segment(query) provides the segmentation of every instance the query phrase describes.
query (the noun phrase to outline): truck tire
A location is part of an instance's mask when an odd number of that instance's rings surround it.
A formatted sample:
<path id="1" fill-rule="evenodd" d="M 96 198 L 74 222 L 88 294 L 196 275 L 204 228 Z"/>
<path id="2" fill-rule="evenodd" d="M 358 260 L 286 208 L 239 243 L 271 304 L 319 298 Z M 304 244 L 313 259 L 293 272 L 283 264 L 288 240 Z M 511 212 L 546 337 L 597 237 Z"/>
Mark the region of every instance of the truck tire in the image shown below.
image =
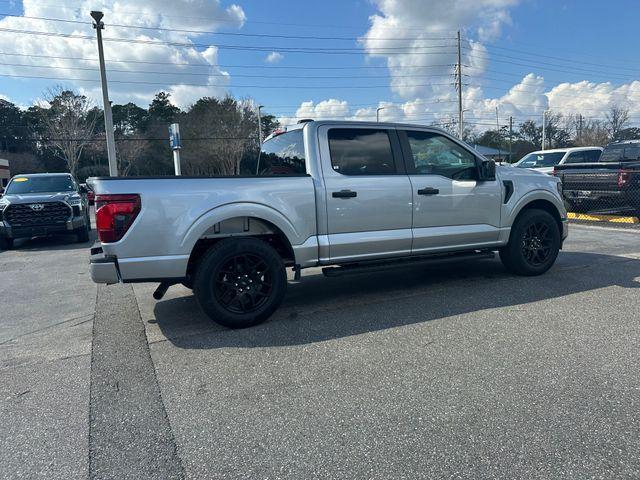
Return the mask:
<path id="1" fill-rule="evenodd" d="M 80 243 L 85 243 L 89 241 L 89 230 L 87 225 L 85 224 L 84 226 L 80 228 L 75 230 L 75 233 L 77 237 L 77 242 Z"/>
<path id="2" fill-rule="evenodd" d="M 193 285 L 195 297 L 202 310 L 215 322 L 229 328 L 244 328 L 256 325 L 267 319 L 281 305 L 286 289 L 287 281 L 285 267 L 279 254 L 268 244 L 260 240 L 252 238 L 229 238 L 220 241 L 211 247 L 200 260 L 197 267 Z"/>
<path id="3" fill-rule="evenodd" d="M 554 264 L 561 246 L 561 234 L 553 216 L 544 210 L 530 209 L 521 213 L 516 220 L 511 230 L 509 242 L 499 253 L 502 262 L 506 269 L 512 273 L 524 276 L 533 276 L 543 274 Z"/>
<path id="4" fill-rule="evenodd" d="M 14 240 L 15 239 L 6 237 L 0 236 L 0 250 L 8 250 L 13 248 L 14 244 Z"/>

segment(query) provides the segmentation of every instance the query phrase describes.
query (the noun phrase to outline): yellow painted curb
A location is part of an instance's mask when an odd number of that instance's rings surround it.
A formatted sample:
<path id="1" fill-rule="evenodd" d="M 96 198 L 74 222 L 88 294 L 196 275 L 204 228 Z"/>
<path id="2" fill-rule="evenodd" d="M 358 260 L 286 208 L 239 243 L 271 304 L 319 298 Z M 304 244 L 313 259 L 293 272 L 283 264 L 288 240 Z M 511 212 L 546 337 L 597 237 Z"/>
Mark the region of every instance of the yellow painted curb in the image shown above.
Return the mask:
<path id="1" fill-rule="evenodd" d="M 636 224 L 640 223 L 640 219 L 637 217 L 623 216 L 611 215 L 589 214 L 578 213 L 568 212 L 568 218 L 573 219 L 580 220 L 595 221 L 615 223 L 619 223 Z"/>

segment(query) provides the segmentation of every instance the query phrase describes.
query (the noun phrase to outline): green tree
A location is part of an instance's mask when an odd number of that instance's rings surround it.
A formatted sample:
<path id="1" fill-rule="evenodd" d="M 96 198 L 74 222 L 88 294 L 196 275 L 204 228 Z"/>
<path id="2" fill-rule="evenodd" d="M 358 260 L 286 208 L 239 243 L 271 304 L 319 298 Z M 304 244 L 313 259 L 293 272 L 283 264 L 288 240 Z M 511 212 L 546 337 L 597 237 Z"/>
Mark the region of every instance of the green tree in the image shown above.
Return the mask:
<path id="1" fill-rule="evenodd" d="M 181 112 L 179 108 L 170 103 L 170 94 L 165 92 L 158 92 L 155 96 L 149 106 L 148 113 L 150 121 L 154 123 L 162 123 L 169 124 L 174 122 L 178 117 Z"/>
<path id="2" fill-rule="evenodd" d="M 146 129 L 149 116 L 149 112 L 133 103 L 130 102 L 121 106 L 117 104 L 112 106 L 113 123 L 116 134 L 124 135 L 142 132 Z M 155 110 L 156 114 L 163 111 L 164 107 L 157 107 L 161 110 Z"/>

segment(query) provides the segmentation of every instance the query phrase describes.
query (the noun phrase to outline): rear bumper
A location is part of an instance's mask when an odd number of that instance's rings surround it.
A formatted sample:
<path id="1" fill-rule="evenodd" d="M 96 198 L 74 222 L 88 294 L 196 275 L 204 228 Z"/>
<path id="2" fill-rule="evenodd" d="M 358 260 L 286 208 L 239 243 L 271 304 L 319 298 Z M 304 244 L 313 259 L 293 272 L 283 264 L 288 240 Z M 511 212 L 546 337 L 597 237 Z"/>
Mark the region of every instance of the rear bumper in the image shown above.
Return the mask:
<path id="1" fill-rule="evenodd" d="M 84 226 L 86 222 L 85 217 L 81 215 L 72 218 L 64 223 L 49 225 L 19 226 L 12 226 L 5 222 L 0 221 L 0 235 L 4 237 L 15 239 L 24 238 L 29 238 L 54 234 L 58 234 L 73 233 L 73 231 Z"/>
<path id="2" fill-rule="evenodd" d="M 108 284 L 113 284 L 121 281 L 117 260 L 114 256 L 105 255 L 101 246 L 95 246 L 91 248 L 90 267 L 90 274 L 92 279 L 95 283 Z"/>

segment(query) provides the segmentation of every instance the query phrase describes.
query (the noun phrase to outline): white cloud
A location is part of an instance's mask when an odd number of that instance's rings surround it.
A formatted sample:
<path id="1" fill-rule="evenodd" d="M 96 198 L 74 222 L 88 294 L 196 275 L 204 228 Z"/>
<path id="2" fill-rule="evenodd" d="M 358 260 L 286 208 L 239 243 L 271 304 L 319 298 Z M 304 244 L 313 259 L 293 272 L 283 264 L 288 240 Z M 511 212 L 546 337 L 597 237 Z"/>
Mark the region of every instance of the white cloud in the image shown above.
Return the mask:
<path id="1" fill-rule="evenodd" d="M 296 111 L 293 117 L 284 116 L 279 118 L 281 125 L 288 125 L 297 123 L 301 119 L 310 118 L 315 120 L 328 119 L 344 119 L 349 113 L 348 101 L 335 99 L 331 98 L 320 102 L 316 104 L 312 101 L 308 101 L 302 102 L 300 106 Z"/>
<path id="2" fill-rule="evenodd" d="M 274 52 L 271 52 L 266 56 L 265 61 L 268 63 L 277 63 L 284 59 L 284 55 L 278 52 L 272 51 Z"/>
<path id="3" fill-rule="evenodd" d="M 143 105 L 148 103 L 155 92 L 162 90 L 172 93 L 174 102 L 184 108 L 202 95 L 219 96 L 226 92 L 230 76 L 217 66 L 217 50 L 214 46 L 200 52 L 194 47 L 185 47 L 104 41 L 111 100 L 115 102 L 127 102 L 133 99 Z M 202 34 L 171 31 L 145 30 L 108 26 L 116 24 L 173 29 L 213 31 L 222 28 L 241 27 L 247 18 L 239 5 L 223 6 L 220 0 L 175 0 L 168 3 L 162 0 L 143 0 L 132 4 L 114 0 L 84 0 L 72 7 L 57 8 L 53 16 L 51 7 L 36 0 L 23 0 L 24 15 L 28 17 L 53 17 L 68 20 L 88 22 L 90 10 L 103 10 L 105 24 L 104 37 L 157 42 L 194 43 Z M 1 66 L 0 73 L 16 75 L 29 75 L 61 78 L 60 84 L 78 89 L 100 103 L 100 84 L 87 81 L 98 78 L 97 62 L 71 59 L 0 55 L 2 62 L 57 67 L 53 69 L 18 66 Z M 97 58 L 96 41 L 52 36 L 22 35 L 18 43 L 13 33 L 0 31 L 0 42 L 5 53 L 54 57 Z M 0 28 L 95 36 L 95 32 L 90 25 L 47 21 L 20 17 L 7 17 L 0 20 Z M 155 64 L 114 62 L 113 60 L 161 63 Z M 179 63 L 197 64 L 203 67 L 184 66 Z M 126 81 L 143 83 L 119 83 Z M 146 81 L 155 85 L 144 85 Z"/>
<path id="4" fill-rule="evenodd" d="M 438 0 L 373 0 L 380 12 L 370 17 L 371 26 L 361 41 L 370 56 L 385 59 L 391 75 L 391 90 L 405 99 L 419 96 L 436 97 L 450 92 L 457 56 L 455 32 L 462 29 L 464 33 L 476 33 L 481 40 L 495 38 L 500 32 L 503 25 L 511 23 L 508 8 L 518 4 L 521 0 L 453 0 L 444 4 Z M 464 39 L 463 64 L 473 66 L 478 73 L 484 71 L 486 50 L 480 43 Z"/>
<path id="5" fill-rule="evenodd" d="M 609 111 L 612 106 L 621 106 L 628 109 L 631 115 L 640 115 L 640 81 L 636 80 L 626 84 L 615 86 L 611 82 L 599 83 L 584 81 L 574 83 L 563 83 L 556 86 L 546 93 L 549 99 L 549 105 L 551 110 L 569 114 L 574 113 L 581 113 L 586 116 L 604 118 L 605 113 Z"/>

